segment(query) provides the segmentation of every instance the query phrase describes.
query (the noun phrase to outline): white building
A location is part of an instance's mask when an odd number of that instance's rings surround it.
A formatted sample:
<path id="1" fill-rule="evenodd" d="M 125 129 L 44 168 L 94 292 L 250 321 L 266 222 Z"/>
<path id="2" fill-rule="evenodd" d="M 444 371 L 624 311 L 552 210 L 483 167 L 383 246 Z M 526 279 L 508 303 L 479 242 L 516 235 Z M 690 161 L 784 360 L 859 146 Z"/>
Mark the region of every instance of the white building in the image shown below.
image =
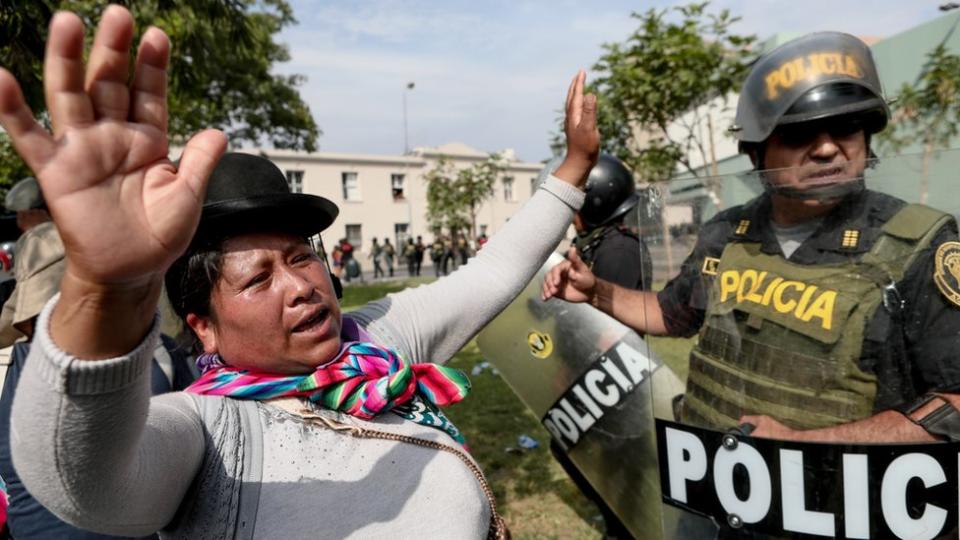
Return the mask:
<path id="1" fill-rule="evenodd" d="M 325 245 L 331 246 L 341 238 L 346 238 L 358 249 L 361 263 L 365 262 L 373 238 L 389 238 L 394 245 L 400 245 L 410 237 L 422 236 L 425 243 L 432 243 L 433 233 L 427 219 L 427 185 L 424 177 L 444 156 L 456 169 L 465 168 L 487 159 L 491 155 L 460 143 L 451 143 L 435 148 L 421 147 L 406 155 L 345 154 L 321 152 L 311 153 L 283 150 L 245 150 L 267 157 L 285 171 L 292 190 L 321 196 L 336 203 L 341 212 L 334 224 L 322 234 Z M 495 184 L 493 196 L 481 208 L 477 216 L 477 234 L 493 235 L 532 194 L 542 163 L 518 161 L 512 149 L 500 153 L 506 168 Z"/>

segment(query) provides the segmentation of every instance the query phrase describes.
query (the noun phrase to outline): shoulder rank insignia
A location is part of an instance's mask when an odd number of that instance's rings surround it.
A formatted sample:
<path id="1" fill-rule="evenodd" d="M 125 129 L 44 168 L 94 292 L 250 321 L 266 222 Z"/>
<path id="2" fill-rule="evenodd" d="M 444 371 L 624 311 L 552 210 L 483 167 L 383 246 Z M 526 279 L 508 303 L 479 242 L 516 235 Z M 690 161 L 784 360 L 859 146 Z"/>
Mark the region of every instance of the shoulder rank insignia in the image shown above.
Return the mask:
<path id="1" fill-rule="evenodd" d="M 718 270 L 720 262 L 720 259 L 712 257 L 705 257 L 702 268 L 702 273 L 706 275 L 710 275 L 714 276 L 718 274 Z"/>
<path id="2" fill-rule="evenodd" d="M 935 261 L 934 280 L 941 293 L 952 303 L 960 308 L 960 242 L 951 241 L 941 244 L 936 253 Z"/>
<path id="3" fill-rule="evenodd" d="M 751 221 L 746 219 L 742 219 L 739 223 L 735 230 L 735 235 L 743 235 L 747 233 L 750 227 Z"/>
<path id="4" fill-rule="evenodd" d="M 861 231 L 853 229 L 854 230 L 844 230 L 841 243 L 841 247 L 850 249 L 858 247 L 860 232 Z"/>

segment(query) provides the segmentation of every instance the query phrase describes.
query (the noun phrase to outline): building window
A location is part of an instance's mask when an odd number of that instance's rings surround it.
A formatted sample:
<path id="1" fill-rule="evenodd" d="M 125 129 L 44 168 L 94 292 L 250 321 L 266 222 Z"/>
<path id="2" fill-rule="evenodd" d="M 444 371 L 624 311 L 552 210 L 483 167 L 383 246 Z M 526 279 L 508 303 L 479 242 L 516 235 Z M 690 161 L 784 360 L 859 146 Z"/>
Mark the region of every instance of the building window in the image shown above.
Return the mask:
<path id="1" fill-rule="evenodd" d="M 405 244 L 408 238 L 410 238 L 409 231 L 409 223 L 396 223 L 394 227 L 394 235 L 396 244 L 396 248 L 398 251 L 402 251 L 401 246 Z"/>
<path id="2" fill-rule="evenodd" d="M 532 177 L 530 180 L 530 193 L 531 197 L 535 194 L 538 187 L 538 177 Z"/>
<path id="3" fill-rule="evenodd" d="M 355 249 L 359 250 L 363 244 L 362 241 L 362 224 L 346 224 L 345 227 L 347 241 L 355 247 Z"/>
<path id="4" fill-rule="evenodd" d="M 403 174 L 395 173 L 391 175 L 391 184 L 392 196 L 394 201 L 401 201 L 405 199 L 404 190 L 405 175 Z"/>
<path id="5" fill-rule="evenodd" d="M 504 201 L 510 202 L 514 201 L 514 193 L 513 191 L 514 181 L 513 177 L 504 177 L 502 180 L 504 196 Z"/>
<path id="6" fill-rule="evenodd" d="M 485 236 L 487 233 L 488 229 L 488 225 L 484 224 L 480 224 L 482 225 L 479 225 L 479 232 L 481 236 Z"/>
<path id="7" fill-rule="evenodd" d="M 360 201 L 361 199 L 360 189 L 358 179 L 358 174 L 355 172 L 342 172 L 342 185 L 343 199 L 346 201 Z"/>
<path id="8" fill-rule="evenodd" d="M 302 182 L 304 174 L 304 171 L 300 170 L 286 170 L 286 176 L 289 188 L 292 193 L 302 193 Z"/>

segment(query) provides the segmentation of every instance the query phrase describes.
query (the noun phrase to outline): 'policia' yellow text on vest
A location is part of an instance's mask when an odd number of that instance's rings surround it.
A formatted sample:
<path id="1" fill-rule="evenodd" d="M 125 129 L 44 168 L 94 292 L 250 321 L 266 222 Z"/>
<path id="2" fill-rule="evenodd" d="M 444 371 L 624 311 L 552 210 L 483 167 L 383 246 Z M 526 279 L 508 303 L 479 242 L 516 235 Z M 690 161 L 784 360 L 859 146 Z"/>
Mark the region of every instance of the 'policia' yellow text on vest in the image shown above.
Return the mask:
<path id="1" fill-rule="evenodd" d="M 813 429 L 858 420 L 871 415 L 877 390 L 876 375 L 863 371 L 859 365 L 865 329 L 883 303 L 884 288 L 901 280 L 916 256 L 928 247 L 935 234 L 952 217 L 922 205 L 907 205 L 887 222 L 872 248 L 856 261 L 839 265 L 810 266 L 791 263 L 779 255 L 764 254 L 758 244 L 733 240 L 725 246 L 710 292 L 710 298 L 698 343 L 691 354 L 689 375 L 683 409 L 683 422 L 714 428 L 733 428 L 744 414 L 766 414 L 795 429 Z"/>

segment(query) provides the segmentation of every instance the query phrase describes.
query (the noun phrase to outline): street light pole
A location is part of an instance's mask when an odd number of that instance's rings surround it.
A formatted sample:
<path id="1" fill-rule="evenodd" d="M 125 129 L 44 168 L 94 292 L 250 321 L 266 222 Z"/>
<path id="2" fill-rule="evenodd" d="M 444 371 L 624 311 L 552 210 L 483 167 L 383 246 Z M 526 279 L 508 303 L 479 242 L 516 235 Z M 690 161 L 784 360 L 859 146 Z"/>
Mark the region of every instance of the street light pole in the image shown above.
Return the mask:
<path id="1" fill-rule="evenodd" d="M 410 150 L 408 142 L 407 113 L 407 91 L 414 89 L 415 85 L 414 82 L 408 82 L 403 92 L 403 119 L 404 141 L 404 154 L 407 154 Z"/>

